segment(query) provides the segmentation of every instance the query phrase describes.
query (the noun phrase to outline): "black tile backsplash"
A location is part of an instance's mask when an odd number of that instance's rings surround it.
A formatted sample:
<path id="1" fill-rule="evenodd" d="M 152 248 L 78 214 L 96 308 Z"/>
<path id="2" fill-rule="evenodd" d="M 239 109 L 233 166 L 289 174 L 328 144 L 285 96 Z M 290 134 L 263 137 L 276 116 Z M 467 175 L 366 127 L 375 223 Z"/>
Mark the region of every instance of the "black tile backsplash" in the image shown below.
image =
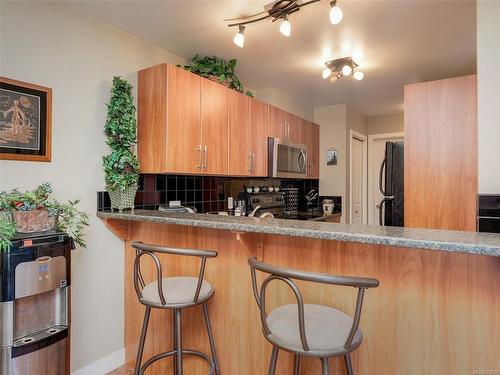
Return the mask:
<path id="1" fill-rule="evenodd" d="M 139 187 L 135 202 L 135 208 L 142 209 L 157 209 L 160 204 L 168 204 L 169 201 L 180 200 L 182 205 L 196 208 L 198 212 L 221 211 L 227 209 L 227 200 L 229 196 L 237 197 L 243 191 L 245 186 L 274 186 L 299 188 L 299 194 L 302 198 L 299 209 L 304 210 L 306 203 L 304 197 L 311 189 L 318 191 L 319 180 L 302 180 L 222 177 L 212 176 L 196 176 L 153 174 L 141 174 L 139 180 Z M 98 192 L 98 210 L 110 210 L 110 205 L 108 192 Z M 335 205 L 335 211 L 341 211 L 341 197 L 325 197 L 317 198 L 312 206 L 320 209 L 322 198 L 333 198 Z"/>
<path id="2" fill-rule="evenodd" d="M 477 230 L 480 232 L 487 232 L 500 233 L 500 195 L 479 194 L 477 198 Z"/>

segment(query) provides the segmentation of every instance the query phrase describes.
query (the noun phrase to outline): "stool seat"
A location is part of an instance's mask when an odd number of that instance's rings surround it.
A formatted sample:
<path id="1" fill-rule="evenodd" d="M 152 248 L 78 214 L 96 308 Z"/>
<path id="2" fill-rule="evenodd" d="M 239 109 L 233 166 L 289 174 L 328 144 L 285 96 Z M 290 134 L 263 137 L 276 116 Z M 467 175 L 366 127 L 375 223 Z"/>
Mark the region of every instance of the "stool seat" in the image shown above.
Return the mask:
<path id="1" fill-rule="evenodd" d="M 327 357 L 343 354 L 348 352 L 345 347 L 346 341 L 353 324 L 353 319 L 346 314 L 334 308 L 315 304 L 304 304 L 304 316 L 306 336 L 309 347 L 309 351 L 304 351 L 300 337 L 299 329 L 298 308 L 298 304 L 289 304 L 278 307 L 271 312 L 267 318 L 267 322 L 271 335 L 267 337 L 273 344 L 301 354 L 306 356 L 309 354 L 314 356 Z M 360 345 L 363 337 L 360 329 L 357 329 L 350 350 L 354 349 Z"/>
<path id="2" fill-rule="evenodd" d="M 158 282 L 156 281 L 150 283 L 145 286 L 142 292 L 142 297 L 141 301 L 143 304 L 166 307 L 173 306 L 195 304 L 202 303 L 210 298 L 214 293 L 214 289 L 208 281 L 203 280 L 198 299 L 196 303 L 194 303 L 194 298 L 198 283 L 198 278 L 192 277 L 167 277 L 162 279 L 162 289 L 166 304 L 162 305 L 158 292 Z"/>

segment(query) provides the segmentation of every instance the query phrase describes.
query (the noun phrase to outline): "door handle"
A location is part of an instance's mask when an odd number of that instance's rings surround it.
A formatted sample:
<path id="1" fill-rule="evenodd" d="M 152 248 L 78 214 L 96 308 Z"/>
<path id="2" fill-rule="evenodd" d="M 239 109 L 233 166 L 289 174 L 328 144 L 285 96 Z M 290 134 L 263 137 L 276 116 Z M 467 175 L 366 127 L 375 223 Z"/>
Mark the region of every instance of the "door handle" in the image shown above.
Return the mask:
<path id="1" fill-rule="evenodd" d="M 205 145 L 203 150 L 204 154 L 204 162 L 202 166 L 202 168 L 207 169 L 208 163 L 208 157 L 207 146 Z"/>
<path id="2" fill-rule="evenodd" d="M 250 151 L 248 154 L 249 164 L 248 171 L 251 172 L 252 170 L 252 154 Z"/>
<path id="3" fill-rule="evenodd" d="M 385 196 L 386 194 L 383 188 L 382 183 L 382 179 L 384 168 L 385 168 L 387 163 L 387 159 L 385 157 L 381 165 L 379 173 L 379 189 L 381 193 L 381 194 Z"/>
<path id="4" fill-rule="evenodd" d="M 202 169 L 202 162 L 203 164 L 202 156 L 203 146 L 201 145 L 195 150 L 199 152 L 198 161 L 197 169 Z"/>

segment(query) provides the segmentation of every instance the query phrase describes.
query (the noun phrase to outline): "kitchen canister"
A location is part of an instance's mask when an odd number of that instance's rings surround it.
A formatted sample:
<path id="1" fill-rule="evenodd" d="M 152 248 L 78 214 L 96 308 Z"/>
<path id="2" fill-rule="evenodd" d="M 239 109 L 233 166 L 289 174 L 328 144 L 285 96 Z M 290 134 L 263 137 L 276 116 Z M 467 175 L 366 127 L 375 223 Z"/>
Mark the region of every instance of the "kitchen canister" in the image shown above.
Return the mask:
<path id="1" fill-rule="evenodd" d="M 332 215 L 333 213 L 334 204 L 332 199 L 325 199 L 322 201 L 323 211 L 323 215 L 326 216 Z"/>

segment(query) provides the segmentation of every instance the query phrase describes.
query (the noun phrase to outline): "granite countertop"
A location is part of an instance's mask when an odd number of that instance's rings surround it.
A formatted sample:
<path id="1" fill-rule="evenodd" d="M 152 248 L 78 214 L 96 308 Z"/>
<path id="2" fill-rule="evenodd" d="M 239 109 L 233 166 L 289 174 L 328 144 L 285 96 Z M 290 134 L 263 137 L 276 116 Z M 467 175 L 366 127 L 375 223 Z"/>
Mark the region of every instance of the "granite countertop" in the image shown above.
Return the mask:
<path id="1" fill-rule="evenodd" d="M 428 229 L 422 229 L 344 224 L 316 221 L 304 221 L 262 218 L 257 218 L 181 213 L 168 213 L 151 210 L 135 210 L 135 212 L 114 213 L 101 211 L 97 212 L 97 216 L 102 219 L 111 219 L 171 224 L 244 232 L 246 232 L 309 238 L 401 247 L 465 253 L 494 256 L 500 256 L 500 234 L 455 231 Z"/>

